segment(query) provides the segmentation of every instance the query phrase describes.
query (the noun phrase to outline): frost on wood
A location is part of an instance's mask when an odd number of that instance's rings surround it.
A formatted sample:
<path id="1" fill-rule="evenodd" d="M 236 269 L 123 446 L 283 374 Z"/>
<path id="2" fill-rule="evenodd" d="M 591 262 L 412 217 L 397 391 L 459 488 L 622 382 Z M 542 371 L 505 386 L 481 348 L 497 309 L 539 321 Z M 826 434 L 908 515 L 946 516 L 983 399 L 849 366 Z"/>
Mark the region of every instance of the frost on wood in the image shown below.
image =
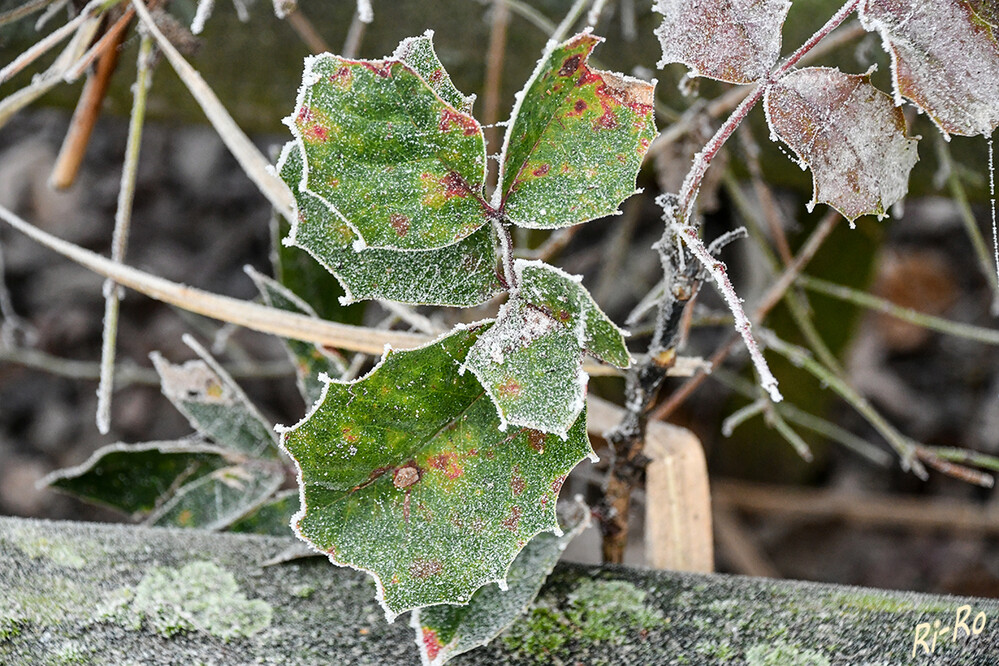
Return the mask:
<path id="1" fill-rule="evenodd" d="M 496 277 L 497 256 L 490 227 L 484 226 L 458 242 L 439 249 L 420 251 L 404 251 L 371 248 L 355 251 L 357 236 L 336 212 L 319 197 L 303 189 L 301 149 L 292 141 L 285 146 L 278 164 L 279 173 L 295 194 L 298 220 L 288 241 L 307 251 L 339 279 L 346 290 L 345 301 L 350 302 L 363 299 L 382 299 L 408 303 L 459 306 L 467 307 L 479 304 L 492 297 L 499 289 Z"/>
<path id="2" fill-rule="evenodd" d="M 606 317 L 580 283 L 580 279 L 543 263 L 517 260 L 513 266 L 519 287 L 511 292 L 511 299 L 501 309 L 495 325 L 479 337 L 469 353 L 465 366 L 477 376 L 496 406 L 504 427 L 511 425 L 531 428 L 565 437 L 568 430 L 577 419 L 584 405 L 587 376 L 582 369 L 583 350 L 620 367 L 630 366 L 630 358 L 620 330 Z"/>
<path id="3" fill-rule="evenodd" d="M 615 73 L 591 69 L 586 60 L 600 38 L 584 32 L 554 48 L 518 96 L 517 106 L 505 140 L 501 182 L 501 211 L 513 222 L 523 227 L 549 229 L 573 225 L 616 212 L 618 205 L 635 191 L 635 180 L 643 158 L 656 132 L 653 109 L 654 85 Z"/>
<path id="4" fill-rule="evenodd" d="M 671 63 L 681 63 L 690 68 L 692 76 L 700 76 L 740 84 L 751 83 L 767 75 L 780 56 L 782 27 L 791 3 L 787 0 L 657 0 L 653 10 L 663 15 L 663 22 L 655 31 L 663 50 L 663 57 L 657 65 L 660 69 Z"/>
<path id="5" fill-rule="evenodd" d="M 508 589 L 503 590 L 497 585 L 488 585 L 479 589 L 465 606 L 439 605 L 418 609 L 412 615 L 410 624 L 416 630 L 416 640 L 424 666 L 441 666 L 455 656 L 489 643 L 526 611 L 571 540 L 589 526 L 589 508 L 581 502 L 575 502 L 562 521 L 563 535 L 540 534 L 530 541 L 515 559 L 506 576 Z"/>
<path id="6" fill-rule="evenodd" d="M 906 121 L 900 108 L 894 106 L 889 96 L 876 89 L 870 82 L 868 75 L 848 75 L 832 68 L 807 68 L 790 73 L 768 87 L 765 98 L 765 111 L 772 131 L 793 150 L 801 162 L 812 170 L 814 183 L 812 205 L 818 202 L 829 203 L 851 221 L 864 214 L 886 215 L 891 206 L 907 194 L 909 173 L 918 160 L 916 140 L 907 137 Z"/>
<path id="7" fill-rule="evenodd" d="M 324 347 L 301 341 L 283 338 L 283 342 L 295 368 L 298 387 L 307 405 L 313 405 L 320 397 L 325 383 L 318 378 L 322 374 L 335 378 L 340 377 L 346 369 L 340 357 L 328 351 Z M 247 267 L 247 272 L 258 288 L 265 304 L 272 307 L 309 316 L 316 317 L 316 313 L 308 304 L 278 282 Z"/>
<path id="8" fill-rule="evenodd" d="M 277 453 L 275 436 L 270 426 L 235 383 L 219 366 L 212 367 L 204 360 L 193 360 L 180 365 L 171 364 L 158 353 L 152 353 L 151 358 L 155 368 L 160 375 L 162 392 L 186 418 L 197 431 L 218 445 L 252 456 L 275 457 Z"/>
<path id="9" fill-rule="evenodd" d="M 409 39 L 400 46 L 400 54 L 378 61 L 351 60 L 328 54 L 307 58 L 295 114 L 286 120 L 301 147 L 306 164 L 301 186 L 309 193 L 328 203 L 359 237 L 355 246 L 415 250 L 438 248 L 461 241 L 488 222 L 483 197 L 486 160 L 482 128 L 473 117 L 446 102 L 423 76 L 445 78 L 443 67 L 428 72 L 422 50 Z M 449 83 L 439 82 L 438 91 L 455 101 Z"/>
<path id="10" fill-rule="evenodd" d="M 996 10 L 993 0 L 933 0 L 868 0 L 860 7 L 861 22 L 868 31 L 879 31 L 891 56 L 897 104 L 903 95 L 928 113 L 945 133 L 971 136 L 980 134 L 989 136 L 999 124 L 999 45 L 995 26 Z"/>
<path id="11" fill-rule="evenodd" d="M 336 564 L 362 569 L 374 575 L 380 601 L 390 618 L 406 610 L 438 603 L 466 603 L 478 587 L 503 579 L 513 558 L 530 539 L 543 531 L 558 531 L 554 508 L 563 479 L 591 450 L 585 431 L 585 413 L 579 416 L 566 441 L 525 428 L 500 431 L 496 411 L 473 374 L 459 372 L 460 365 L 485 326 L 459 330 L 416 350 L 389 353 L 369 375 L 352 383 L 330 382 L 322 401 L 303 421 L 283 433 L 282 444 L 298 465 L 302 508 L 292 521 L 296 533 Z"/>

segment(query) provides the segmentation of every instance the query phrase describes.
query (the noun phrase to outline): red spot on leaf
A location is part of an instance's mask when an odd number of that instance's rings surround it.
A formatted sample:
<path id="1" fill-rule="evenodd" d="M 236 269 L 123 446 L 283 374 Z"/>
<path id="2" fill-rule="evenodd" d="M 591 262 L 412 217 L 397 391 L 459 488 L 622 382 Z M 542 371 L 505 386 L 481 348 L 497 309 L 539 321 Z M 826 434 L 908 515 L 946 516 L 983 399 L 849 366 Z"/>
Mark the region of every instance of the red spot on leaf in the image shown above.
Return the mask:
<path id="1" fill-rule="evenodd" d="M 435 659 L 443 646 L 437 636 L 437 632 L 427 627 L 422 627 L 422 640 L 427 656 L 431 661 Z"/>
<path id="2" fill-rule="evenodd" d="M 319 142 L 327 140 L 328 136 L 328 129 L 323 123 L 323 119 L 320 114 L 308 107 L 304 106 L 300 108 L 296 118 L 296 122 L 302 135 L 303 140 L 309 142 Z"/>
<path id="3" fill-rule="evenodd" d="M 607 129 L 616 129 L 619 125 L 616 115 L 610 108 L 605 108 L 604 112 L 596 122 L 596 127 Z"/>
<path id="4" fill-rule="evenodd" d="M 514 496 L 516 496 L 522 493 L 526 487 L 526 482 L 519 472 L 519 467 L 515 466 L 510 481 L 510 489 Z"/>
<path id="5" fill-rule="evenodd" d="M 355 443 L 360 439 L 359 435 L 355 434 L 349 426 L 342 429 L 342 435 L 346 441 L 351 443 Z"/>
<path id="6" fill-rule="evenodd" d="M 444 72 L 442 68 L 437 68 L 429 75 L 429 81 L 433 83 L 439 82 L 444 76 Z"/>
<path id="7" fill-rule="evenodd" d="M 644 156 L 648 150 L 650 146 L 651 142 L 648 138 L 644 138 L 640 140 L 639 145 L 637 151 L 640 156 Z"/>
<path id="8" fill-rule="evenodd" d="M 451 453 L 441 453 L 429 459 L 430 466 L 445 473 L 448 478 L 453 479 L 457 479 L 463 475 L 463 468 L 458 462 L 456 456 Z"/>
<path id="9" fill-rule="evenodd" d="M 371 71 L 379 77 L 386 78 L 390 76 L 391 72 L 391 68 L 389 63 L 382 61 L 356 61 L 356 64 L 360 64 Z"/>
<path id="10" fill-rule="evenodd" d="M 414 465 L 407 465 L 395 470 L 393 474 L 393 483 L 396 488 L 403 489 L 413 485 L 420 480 L 420 469 Z"/>
<path id="11" fill-rule="evenodd" d="M 458 197 L 466 197 L 470 190 L 459 173 L 452 171 L 443 177 L 441 182 L 444 187 L 444 194 L 447 199 Z"/>
<path id="12" fill-rule="evenodd" d="M 502 521 L 502 526 L 514 532 L 517 532 L 520 517 L 522 512 L 519 506 L 513 505 L 511 508 L 510 516 Z"/>
<path id="13" fill-rule="evenodd" d="M 536 177 L 542 177 L 546 175 L 550 170 L 550 165 L 546 163 L 534 169 L 531 173 Z"/>
<path id="14" fill-rule="evenodd" d="M 581 114 L 588 106 L 583 99 L 578 99 L 574 106 L 575 112 Z"/>
<path id="15" fill-rule="evenodd" d="M 460 128 L 465 136 L 471 136 L 476 134 L 479 130 L 479 125 L 473 118 L 457 111 L 450 107 L 446 107 L 442 110 L 439 122 L 439 130 L 443 133 L 449 132 L 452 126 L 456 126 Z"/>
<path id="16" fill-rule="evenodd" d="M 349 88 L 352 83 L 353 75 L 351 69 L 346 66 L 340 68 L 333 74 L 328 77 L 330 82 L 335 85 L 342 88 Z"/>
<path id="17" fill-rule="evenodd" d="M 497 386 L 497 391 L 500 396 L 505 397 L 515 397 L 519 396 L 522 390 L 522 386 L 512 378 L 508 378 L 504 383 Z"/>
<path id="18" fill-rule="evenodd" d="M 578 69 L 582 60 L 582 56 L 579 53 L 566 59 L 562 65 L 558 72 L 558 76 L 565 77 L 573 75 Z"/>
<path id="19" fill-rule="evenodd" d="M 554 497 L 558 497 L 559 494 L 566 477 L 565 476 L 561 476 L 552 481 L 551 487 Z"/>
<path id="20" fill-rule="evenodd" d="M 408 233 L 409 227 L 409 217 L 396 213 L 392 213 L 389 218 L 390 224 L 399 237 L 403 237 Z"/>
<path id="21" fill-rule="evenodd" d="M 415 578 L 424 579 L 434 575 L 438 574 L 443 570 L 443 566 L 441 562 L 437 560 L 416 560 L 409 568 L 409 574 Z"/>
<path id="22" fill-rule="evenodd" d="M 534 430 L 528 430 L 528 440 L 532 449 L 538 453 L 543 453 L 544 449 L 545 436 L 542 432 Z"/>

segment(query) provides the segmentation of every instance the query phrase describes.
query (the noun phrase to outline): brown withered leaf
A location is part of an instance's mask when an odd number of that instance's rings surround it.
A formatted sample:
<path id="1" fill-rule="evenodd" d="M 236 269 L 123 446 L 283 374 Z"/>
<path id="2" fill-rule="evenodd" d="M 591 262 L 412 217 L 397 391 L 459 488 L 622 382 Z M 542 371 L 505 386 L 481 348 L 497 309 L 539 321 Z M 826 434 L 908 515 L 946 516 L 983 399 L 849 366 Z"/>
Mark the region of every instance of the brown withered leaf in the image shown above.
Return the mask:
<path id="1" fill-rule="evenodd" d="M 906 194 L 909 173 L 917 160 L 916 139 L 907 137 L 905 119 L 900 109 L 892 104 L 891 98 L 871 85 L 868 75 L 849 75 L 832 68 L 806 68 L 790 73 L 768 88 L 764 104 L 771 131 L 794 151 L 803 167 L 812 169 L 814 188 L 811 206 L 818 202 L 829 203 L 851 221 L 864 214 L 886 215 L 888 208 Z"/>
<path id="2" fill-rule="evenodd" d="M 740 84 L 750 83 L 764 77 L 779 58 L 781 44 L 781 29 L 791 3 L 786 0 L 657 0 L 653 9 L 664 16 L 663 22 L 655 31 L 663 48 L 663 59 L 656 65 L 660 68 L 672 63 L 681 63 L 691 68 L 691 76 L 700 76 Z"/>
<path id="3" fill-rule="evenodd" d="M 867 0 L 860 9 L 861 22 L 867 30 L 879 32 L 891 56 L 897 105 L 904 96 L 929 114 L 944 132 L 968 136 L 981 135 L 989 136 L 999 124 L 999 47 L 995 25 L 997 13 L 993 0 Z"/>

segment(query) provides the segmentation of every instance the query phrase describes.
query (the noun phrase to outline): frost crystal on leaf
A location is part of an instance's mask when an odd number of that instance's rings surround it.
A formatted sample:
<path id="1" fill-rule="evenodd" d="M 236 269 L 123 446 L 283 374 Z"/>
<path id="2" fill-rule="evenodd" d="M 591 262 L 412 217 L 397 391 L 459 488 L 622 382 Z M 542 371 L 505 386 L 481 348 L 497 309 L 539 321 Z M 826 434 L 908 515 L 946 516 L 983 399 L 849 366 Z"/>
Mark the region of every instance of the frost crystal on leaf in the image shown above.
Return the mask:
<path id="1" fill-rule="evenodd" d="M 410 623 L 416 632 L 416 640 L 424 666 L 441 666 L 455 656 L 487 644 L 524 613 L 536 596 L 564 550 L 572 539 L 589 526 L 589 508 L 580 501 L 572 505 L 570 514 L 562 522 L 564 532 L 560 537 L 553 534 L 540 534 L 529 542 L 513 562 L 506 576 L 507 590 L 503 590 L 497 585 L 489 585 L 479 589 L 466 606 L 438 605 L 414 611 Z"/>
<path id="2" fill-rule="evenodd" d="M 303 421 L 282 434 L 282 444 L 299 468 L 302 508 L 292 521 L 296 533 L 335 563 L 371 572 L 378 586 L 378 597 L 390 619 L 406 610 L 438 603 L 464 604 L 480 586 L 503 579 L 514 557 L 531 538 L 544 531 L 558 531 L 554 507 L 564 478 L 591 450 L 585 431 L 585 413 L 581 414 L 564 440 L 525 428 L 502 431 L 495 409 L 472 374 L 458 372 L 470 348 L 488 325 L 459 330 L 415 350 L 388 353 L 379 365 L 365 377 L 352 383 L 330 382 L 321 401 Z"/>
<path id="3" fill-rule="evenodd" d="M 588 377 L 582 369 L 583 350 L 620 367 L 630 366 L 630 358 L 621 332 L 605 315 L 582 286 L 579 279 L 544 263 L 516 260 L 514 270 L 519 287 L 512 292 L 510 301 L 501 309 L 495 326 L 481 335 L 469 353 L 465 366 L 477 376 L 496 406 L 505 428 L 507 423 L 556 434 L 563 438 L 583 408 Z"/>
<path id="4" fill-rule="evenodd" d="M 905 120 L 901 110 L 893 105 L 889 96 L 879 91 L 870 83 L 868 75 L 848 75 L 832 68 L 808 68 L 789 73 L 767 89 L 764 105 L 771 130 L 812 170 L 814 186 L 812 205 L 816 202 L 829 203 L 851 221 L 864 214 L 883 215 L 908 192 L 908 175 L 918 159 L 915 139 L 907 137 Z"/>
<path id="5" fill-rule="evenodd" d="M 691 69 L 691 74 L 739 84 L 751 83 L 767 75 L 779 57 L 781 45 L 781 30 L 791 3 L 787 0 L 657 0 L 653 10 L 665 16 L 663 22 L 655 31 L 663 50 L 663 57 L 657 65 L 660 69 L 671 63 L 682 63 Z"/>
<path id="6" fill-rule="evenodd" d="M 520 93 L 505 140 L 498 206 L 511 221 L 522 227 L 550 229 L 574 225 L 616 212 L 618 205 L 635 191 L 635 180 L 643 158 L 656 133 L 653 109 L 654 84 L 618 74 L 590 69 L 586 59 L 600 39 L 588 33 L 582 33 L 553 49 Z"/>
<path id="7" fill-rule="evenodd" d="M 495 294 L 499 287 L 496 277 L 497 256 L 490 227 L 483 227 L 457 243 L 438 249 L 422 251 L 404 251 L 368 248 L 358 252 L 352 248 L 357 236 L 345 222 L 320 198 L 300 188 L 303 167 L 300 147 L 292 141 L 284 147 L 277 166 L 279 173 L 295 194 L 298 218 L 289 239 L 290 243 L 305 250 L 337 277 L 346 289 L 346 302 L 364 299 L 382 299 L 415 304 L 426 304 L 468 307 L 484 302 Z"/>
<path id="8" fill-rule="evenodd" d="M 431 68 L 422 43 L 409 40 L 401 45 L 399 56 L 377 61 L 351 60 L 328 54 L 307 58 L 295 114 L 286 120 L 295 135 L 304 156 L 305 164 L 301 188 L 326 202 L 359 237 L 358 247 L 424 250 L 448 246 L 467 237 L 488 222 L 483 194 L 486 160 L 483 130 L 474 118 L 442 98 L 439 94 L 468 106 L 450 84 L 438 79 L 446 76 L 442 67 Z"/>
<path id="9" fill-rule="evenodd" d="M 861 22 L 868 31 L 879 31 L 891 57 L 897 104 L 905 96 L 928 113 L 944 132 L 969 136 L 990 135 L 999 124 L 999 48 L 995 25 L 997 11 L 993 0 L 866 0 L 860 10 Z"/>

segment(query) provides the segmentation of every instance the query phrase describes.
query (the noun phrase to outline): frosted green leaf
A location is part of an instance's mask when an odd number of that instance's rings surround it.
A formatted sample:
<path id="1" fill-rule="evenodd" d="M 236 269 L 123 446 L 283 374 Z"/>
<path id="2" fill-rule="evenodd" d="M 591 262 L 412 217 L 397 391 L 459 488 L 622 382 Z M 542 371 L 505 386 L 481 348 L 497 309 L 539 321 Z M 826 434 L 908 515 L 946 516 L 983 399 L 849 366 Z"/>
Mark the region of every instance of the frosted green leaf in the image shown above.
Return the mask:
<path id="1" fill-rule="evenodd" d="M 992 0 L 970 0 L 970 5 L 980 19 L 988 23 L 994 28 L 999 27 L 999 6 Z M 995 31 L 992 32 L 995 36 Z"/>
<path id="2" fill-rule="evenodd" d="M 345 302 L 352 302 L 361 299 L 385 299 L 399 302 L 467 307 L 477 305 L 491 298 L 500 289 L 495 275 L 498 261 L 491 229 L 486 225 L 458 242 L 443 248 L 416 252 L 369 248 L 355 252 L 354 245 L 357 236 L 343 220 L 320 198 L 300 188 L 302 177 L 301 151 L 293 141 L 285 146 L 278 164 L 279 173 L 295 194 L 298 220 L 287 241 L 306 250 L 341 281 L 346 291 Z"/>
<path id="3" fill-rule="evenodd" d="M 928 113 L 945 133 L 989 136 L 999 124 L 999 44 L 995 27 L 996 11 L 994 1 L 940 0 L 867 0 L 860 5 L 860 20 L 867 30 L 879 32 L 892 59 L 892 67 L 897 105 L 904 96 Z"/>
<path id="4" fill-rule="evenodd" d="M 471 115 L 475 96 L 466 96 L 461 93 L 457 89 L 435 53 L 433 43 L 433 31 L 429 30 L 419 37 L 407 38 L 400 43 L 393 56 L 408 66 L 420 76 L 442 100 L 462 113 Z"/>
<path id="5" fill-rule="evenodd" d="M 573 505 L 573 509 L 563 522 L 563 534 L 559 536 L 547 533 L 539 534 L 528 543 L 513 562 L 506 576 L 508 589 L 503 590 L 497 585 L 487 585 L 478 590 L 466 606 L 439 605 L 418 609 L 413 612 L 410 623 L 416 632 L 416 640 L 424 666 L 441 666 L 455 656 L 487 644 L 526 611 L 571 540 L 589 526 L 589 508 L 580 502 Z"/>
<path id="6" fill-rule="evenodd" d="M 122 511 L 136 518 L 143 516 L 170 498 L 179 485 L 194 481 L 228 464 L 225 450 L 198 440 L 163 441 L 131 445 L 119 443 L 99 448 L 81 465 L 56 471 L 42 479 L 41 483 L 84 500 Z"/>
<path id="7" fill-rule="evenodd" d="M 486 160 L 483 131 L 476 119 L 442 99 L 438 92 L 454 100 L 451 85 L 439 81 L 436 89 L 404 60 L 414 62 L 427 76 L 425 46 L 407 39 L 395 55 L 380 61 L 352 60 L 329 54 L 308 57 L 294 115 L 286 120 L 302 150 L 306 164 L 302 187 L 327 203 L 359 237 L 354 246 L 414 250 L 440 248 L 465 238 L 488 222 L 483 194 Z"/>
<path id="8" fill-rule="evenodd" d="M 258 507 L 270 498 L 284 481 L 283 467 L 275 461 L 247 461 L 240 464 L 220 468 L 196 480 L 182 485 L 170 498 L 147 517 L 146 523 L 153 525 L 218 530 L 226 527 Z"/>
<path id="9" fill-rule="evenodd" d="M 278 536 L 288 536 L 292 534 L 289 525 L 291 518 L 300 507 L 298 490 L 280 491 L 269 500 L 230 525 L 227 531 L 241 533 L 251 533 Z"/>
<path id="10" fill-rule="evenodd" d="M 180 365 L 171 364 L 155 351 L 150 357 L 161 379 L 161 391 L 187 419 L 201 435 L 211 439 L 215 444 L 252 456 L 275 457 L 277 453 L 275 433 L 234 381 L 215 363 L 213 368 L 204 360 L 193 360 Z"/>
<path id="11" fill-rule="evenodd" d="M 473 374 L 458 371 L 472 344 L 487 326 L 479 325 L 454 332 L 418 349 L 388 353 L 370 374 L 352 383 L 330 382 L 321 402 L 303 421 L 282 434 L 282 445 L 298 466 L 303 505 L 291 523 L 297 534 L 335 563 L 371 572 L 377 586 L 377 597 L 390 619 L 406 610 L 439 603 L 466 604 L 475 590 L 488 583 L 502 580 L 515 556 L 530 539 L 543 531 L 558 531 L 554 507 L 565 475 L 591 451 L 585 428 L 585 414 L 580 415 L 565 441 L 526 428 L 502 432 L 496 411 Z"/>
<path id="12" fill-rule="evenodd" d="M 520 93 L 506 137 L 502 164 L 500 209 L 509 220 L 523 227 L 548 229 L 569 226 L 614 213 L 621 202 L 635 192 L 635 181 L 644 156 L 656 132 L 653 109 L 654 84 L 618 74 L 591 69 L 586 60 L 600 38 L 584 32 L 553 49 Z"/>
<path id="13" fill-rule="evenodd" d="M 564 437 L 583 409 L 588 375 L 582 370 L 583 350 L 591 350 L 597 356 L 626 368 L 631 363 L 622 333 L 602 312 L 580 283 L 580 279 L 543 263 L 517 260 L 514 266 L 518 287 L 511 291 L 511 299 L 501 308 L 495 325 L 480 336 L 469 353 L 465 365 L 479 380 L 495 404 L 504 427 L 511 425 L 531 428 Z"/>
<path id="14" fill-rule="evenodd" d="M 787 0 L 656 0 L 653 10 L 663 15 L 663 22 L 655 31 L 663 50 L 663 57 L 657 65 L 660 69 L 671 63 L 681 63 L 689 67 L 691 76 L 701 76 L 728 82 L 744 84 L 756 81 L 767 75 L 779 57 L 781 46 L 781 30 L 791 3 Z"/>
<path id="15" fill-rule="evenodd" d="M 901 109 L 893 105 L 889 96 L 879 91 L 871 84 L 869 75 L 848 75 L 832 68 L 805 68 L 788 74 L 767 88 L 764 104 L 767 118 L 773 133 L 793 150 L 801 162 L 812 170 L 814 186 L 811 207 L 817 202 L 829 203 L 851 221 L 864 214 L 884 216 L 892 205 L 907 193 L 909 173 L 918 160 L 917 139 L 907 137 L 906 122 Z"/>
<path id="16" fill-rule="evenodd" d="M 322 373 L 332 378 L 340 377 L 346 369 L 342 360 L 322 347 L 307 342 L 284 338 L 283 342 L 295 368 L 298 387 L 307 406 L 314 404 L 319 398 L 325 385 L 319 378 Z M 246 271 L 256 285 L 265 303 L 269 306 L 309 316 L 316 317 L 315 311 L 299 297 L 274 280 L 261 274 L 247 266 Z"/>
<path id="17" fill-rule="evenodd" d="M 576 331 L 580 343 L 584 350 L 597 358 L 620 368 L 630 367 L 631 359 L 624 340 L 625 334 L 606 316 L 581 283 L 581 277 L 570 275 L 554 267 L 539 261 L 516 260 L 515 268 L 519 286 L 518 297 L 528 303 L 539 308 L 560 323 Z"/>

